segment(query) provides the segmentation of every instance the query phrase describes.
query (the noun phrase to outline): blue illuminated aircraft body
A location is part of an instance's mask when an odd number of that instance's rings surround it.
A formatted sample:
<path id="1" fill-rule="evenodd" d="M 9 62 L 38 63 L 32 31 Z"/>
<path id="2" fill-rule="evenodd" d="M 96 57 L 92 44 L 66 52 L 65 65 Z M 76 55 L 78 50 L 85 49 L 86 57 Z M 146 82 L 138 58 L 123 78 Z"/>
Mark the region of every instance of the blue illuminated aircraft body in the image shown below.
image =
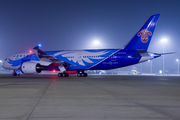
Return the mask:
<path id="1" fill-rule="evenodd" d="M 34 47 L 32 53 L 21 53 L 12 55 L 6 59 L 3 63 L 3 68 L 13 70 L 13 75 L 15 76 L 17 75 L 16 71 L 20 69 L 22 73 L 27 74 L 35 74 L 45 70 L 50 71 L 54 70 L 58 71 L 58 76 L 61 77 L 68 77 L 69 75 L 68 71 L 77 71 L 77 75 L 80 77 L 86 77 L 87 75 L 88 74 L 83 71 L 88 70 L 105 70 L 123 67 L 139 63 L 156 58 L 161 56 L 162 54 L 153 53 L 147 51 L 149 45 L 155 29 L 160 14 L 155 14 L 157 15 L 152 15 L 140 29 L 133 37 L 123 48 L 119 49 L 108 49 L 86 50 L 71 50 L 49 51 L 44 51 L 40 50 L 38 46 Z"/>

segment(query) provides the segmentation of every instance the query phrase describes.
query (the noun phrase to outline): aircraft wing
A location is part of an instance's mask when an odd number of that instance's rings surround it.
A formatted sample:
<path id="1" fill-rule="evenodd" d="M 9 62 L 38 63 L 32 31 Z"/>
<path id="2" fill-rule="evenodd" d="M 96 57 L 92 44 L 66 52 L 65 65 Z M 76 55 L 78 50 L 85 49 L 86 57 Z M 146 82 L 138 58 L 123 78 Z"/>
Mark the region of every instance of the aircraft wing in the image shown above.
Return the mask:
<path id="1" fill-rule="evenodd" d="M 40 50 L 38 46 L 37 46 L 33 48 L 34 53 L 36 54 L 39 59 L 39 60 L 49 62 L 62 62 L 56 58 L 55 57 L 44 52 L 45 51 Z"/>
<path id="2" fill-rule="evenodd" d="M 41 50 L 40 50 L 38 46 L 37 46 L 33 48 L 34 53 L 36 54 L 40 61 L 45 62 L 49 62 L 50 64 L 55 63 L 58 65 L 61 72 L 64 72 L 69 65 L 72 65 L 70 64 L 65 62 L 58 59 L 53 56 L 48 54 Z"/>

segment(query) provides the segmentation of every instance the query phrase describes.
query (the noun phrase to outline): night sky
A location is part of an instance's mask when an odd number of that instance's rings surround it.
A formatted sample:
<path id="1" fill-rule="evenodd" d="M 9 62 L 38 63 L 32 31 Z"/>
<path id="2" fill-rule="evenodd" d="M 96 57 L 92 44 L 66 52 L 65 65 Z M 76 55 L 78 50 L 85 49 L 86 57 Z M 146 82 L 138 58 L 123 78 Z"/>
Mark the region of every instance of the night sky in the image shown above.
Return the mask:
<path id="1" fill-rule="evenodd" d="M 162 53 L 162 46 L 161 39 L 166 37 L 168 41 L 165 45 L 165 52 L 177 52 L 176 54 L 164 56 L 166 65 L 165 68 L 167 72 L 170 71 L 174 72 L 177 68 L 177 63 L 175 60 L 180 57 L 180 32 L 180 0 L 0 0 L 0 59 L 4 59 L 10 55 L 16 53 L 27 52 L 40 43 L 42 44 L 41 50 L 77 50 L 81 49 L 122 48 L 127 43 L 146 21 L 151 15 L 160 13 L 161 14 L 149 47 L 149 51 L 153 52 Z M 153 59 L 153 71 L 154 73 L 161 69 L 162 69 L 162 58 Z M 101 44 L 97 46 L 92 44 L 95 39 L 99 40 Z M 149 64 L 147 62 L 142 64 L 148 69 Z"/>

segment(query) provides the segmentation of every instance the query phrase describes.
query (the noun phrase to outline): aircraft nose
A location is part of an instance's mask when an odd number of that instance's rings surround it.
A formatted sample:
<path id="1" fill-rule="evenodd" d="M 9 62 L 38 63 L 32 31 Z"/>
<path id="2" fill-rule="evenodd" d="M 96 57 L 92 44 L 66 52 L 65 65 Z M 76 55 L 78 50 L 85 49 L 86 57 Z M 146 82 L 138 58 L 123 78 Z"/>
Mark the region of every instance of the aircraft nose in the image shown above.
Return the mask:
<path id="1" fill-rule="evenodd" d="M 7 64 L 7 60 L 6 60 L 2 63 L 2 67 L 5 68 L 6 68 Z"/>
<path id="2" fill-rule="evenodd" d="M 5 61 L 3 62 L 2 63 L 2 67 L 4 68 Z"/>

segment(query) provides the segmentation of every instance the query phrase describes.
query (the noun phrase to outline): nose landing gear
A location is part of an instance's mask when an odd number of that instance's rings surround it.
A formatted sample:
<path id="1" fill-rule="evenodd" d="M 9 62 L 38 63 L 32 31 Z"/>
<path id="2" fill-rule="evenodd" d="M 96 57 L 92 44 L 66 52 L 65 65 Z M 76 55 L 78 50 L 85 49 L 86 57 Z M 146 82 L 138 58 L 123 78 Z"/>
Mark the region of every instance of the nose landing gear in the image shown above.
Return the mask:
<path id="1" fill-rule="evenodd" d="M 13 70 L 13 72 L 12 76 L 20 76 L 20 71 L 18 70 Z"/>
<path id="2" fill-rule="evenodd" d="M 15 72 L 13 72 L 12 76 L 17 76 L 17 73 Z"/>

